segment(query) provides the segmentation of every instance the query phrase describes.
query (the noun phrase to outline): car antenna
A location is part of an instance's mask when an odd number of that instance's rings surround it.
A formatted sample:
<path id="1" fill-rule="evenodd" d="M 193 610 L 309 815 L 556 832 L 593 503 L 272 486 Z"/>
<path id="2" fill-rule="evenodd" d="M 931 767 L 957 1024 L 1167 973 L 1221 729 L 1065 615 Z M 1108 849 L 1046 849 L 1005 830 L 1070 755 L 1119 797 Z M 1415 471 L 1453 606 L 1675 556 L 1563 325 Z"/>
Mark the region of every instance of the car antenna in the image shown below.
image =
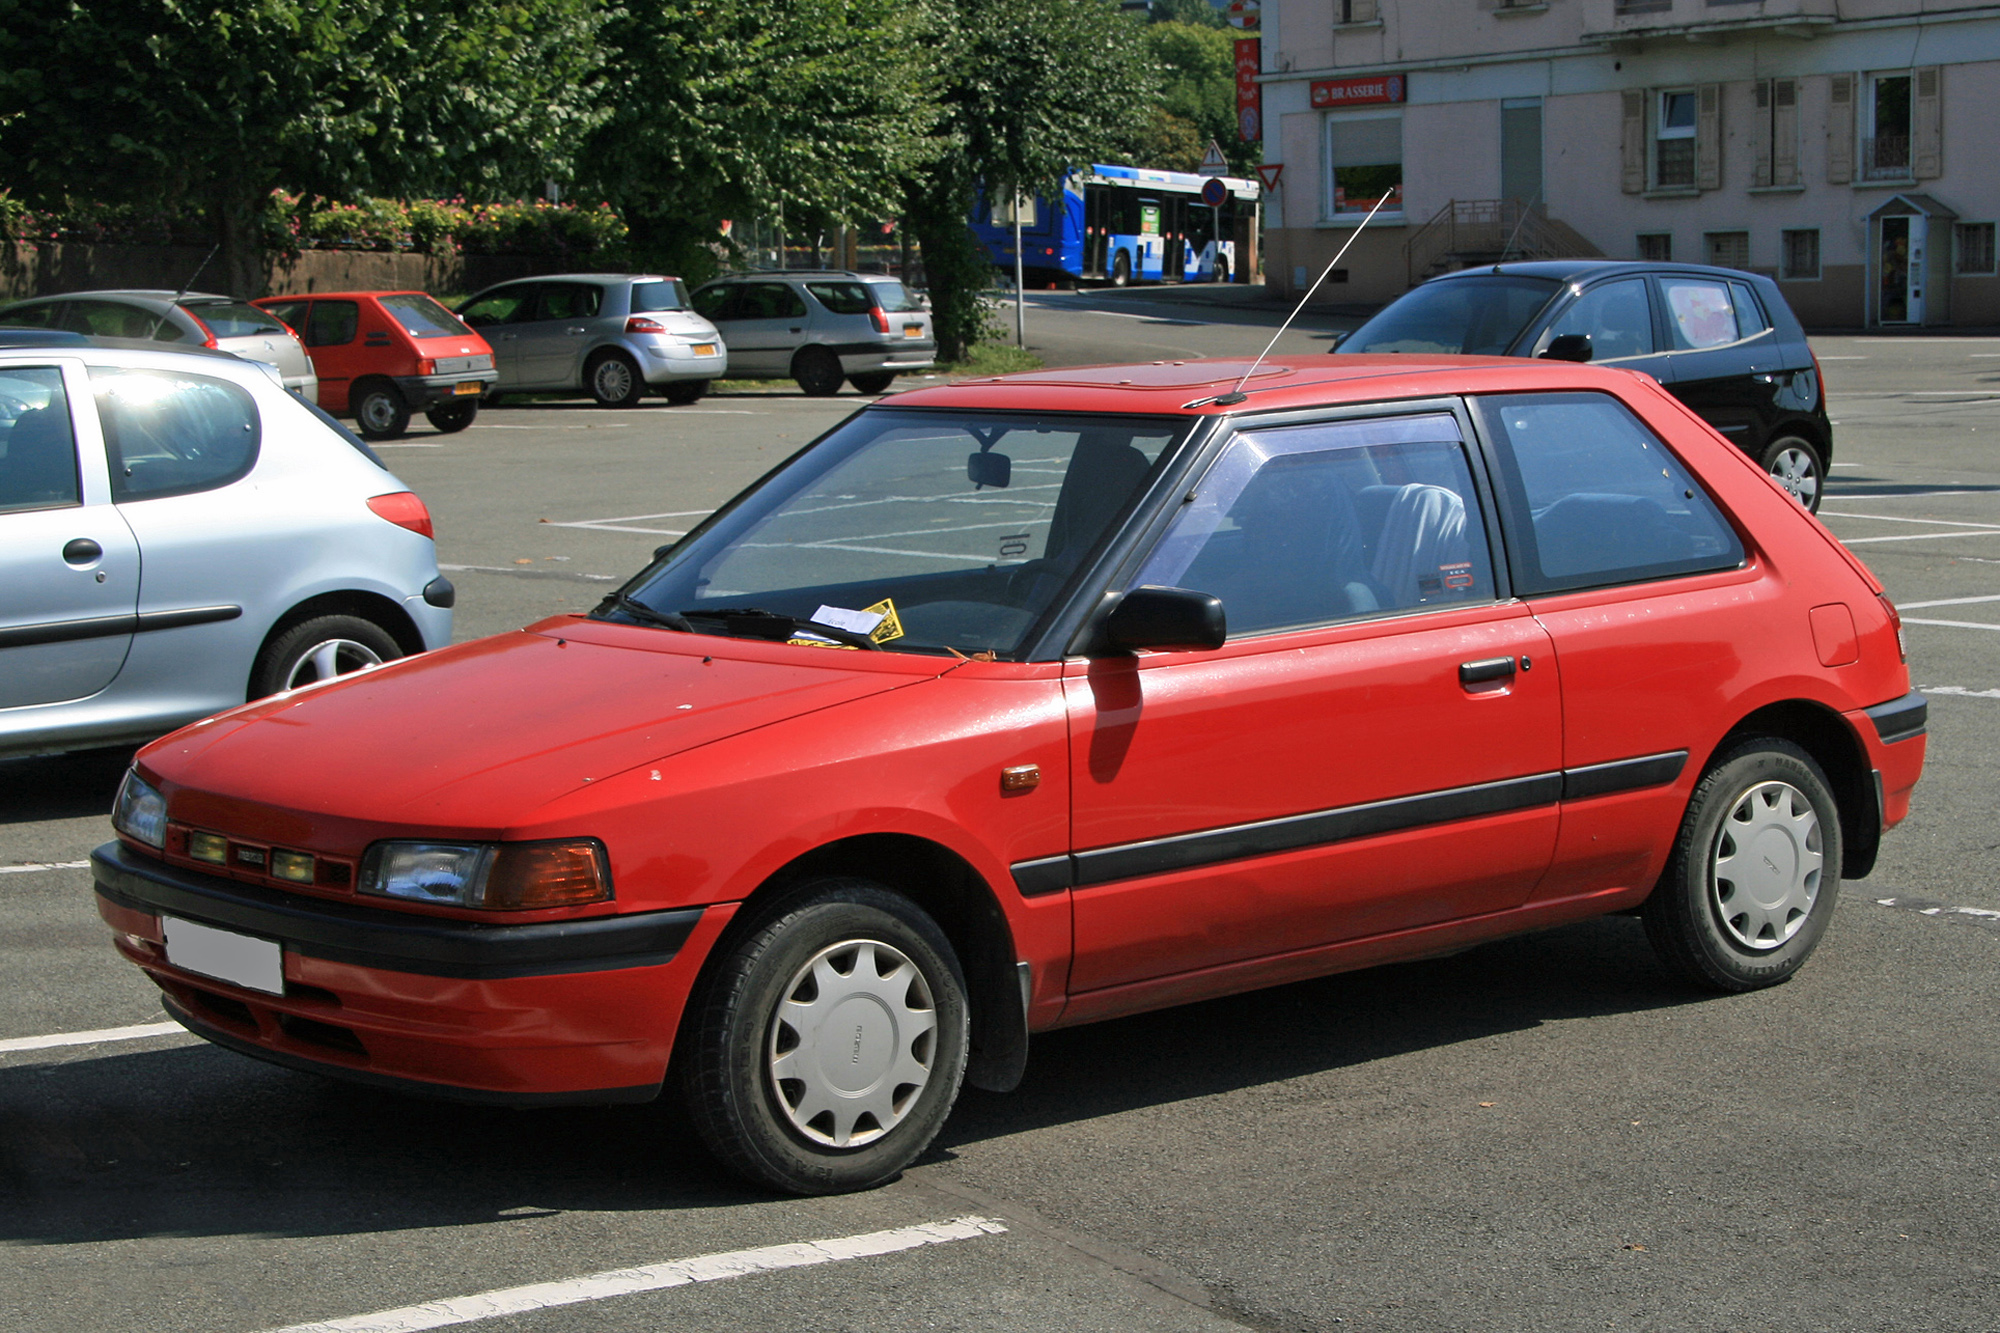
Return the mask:
<path id="1" fill-rule="evenodd" d="M 201 262 L 190 275 L 168 304 L 168 310 L 173 309 L 192 287 L 194 283 L 219 248 L 219 241 L 214 244 Z M 148 342 L 156 337 L 159 329 L 166 317 L 167 311 L 163 310 L 157 316 L 147 335 Z"/>
<path id="2" fill-rule="evenodd" d="M 1393 187 L 1378 200 L 1291 312 L 1267 345 L 1228 393 L 1184 404 L 1184 408 L 1212 405 L 1228 406 L 1246 401 L 1248 395 L 1243 392 L 1243 385 L 1257 370 L 1286 330 L 1320 286 L 1325 281 L 1372 219 L 1391 198 L 1400 194 L 1400 185 Z"/>

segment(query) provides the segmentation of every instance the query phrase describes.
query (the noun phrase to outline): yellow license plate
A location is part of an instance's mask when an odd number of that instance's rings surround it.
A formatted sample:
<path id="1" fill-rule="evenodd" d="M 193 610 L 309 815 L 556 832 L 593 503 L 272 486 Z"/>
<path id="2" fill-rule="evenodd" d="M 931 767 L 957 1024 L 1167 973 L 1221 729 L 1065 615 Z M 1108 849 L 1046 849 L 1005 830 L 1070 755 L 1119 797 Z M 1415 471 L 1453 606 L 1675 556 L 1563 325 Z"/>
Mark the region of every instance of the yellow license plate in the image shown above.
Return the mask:
<path id="1" fill-rule="evenodd" d="M 920 325 L 910 324 L 904 326 L 904 336 L 907 338 L 918 338 L 922 336 L 924 328 Z"/>
<path id="2" fill-rule="evenodd" d="M 691 349 L 695 355 L 704 356 L 714 355 L 716 351 L 716 344 L 694 344 Z"/>
<path id="3" fill-rule="evenodd" d="M 485 387 L 482 382 L 474 381 L 458 382 L 453 389 L 454 395 L 463 396 L 480 394 Z"/>

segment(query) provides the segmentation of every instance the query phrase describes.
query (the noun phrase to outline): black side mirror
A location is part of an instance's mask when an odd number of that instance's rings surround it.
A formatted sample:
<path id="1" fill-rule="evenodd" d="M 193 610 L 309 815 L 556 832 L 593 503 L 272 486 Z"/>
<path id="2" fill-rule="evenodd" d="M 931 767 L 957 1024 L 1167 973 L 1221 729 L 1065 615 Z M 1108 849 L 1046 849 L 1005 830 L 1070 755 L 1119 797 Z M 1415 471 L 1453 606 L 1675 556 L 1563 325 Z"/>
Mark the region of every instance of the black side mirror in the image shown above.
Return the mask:
<path id="1" fill-rule="evenodd" d="M 967 465 L 967 476 L 975 485 L 996 488 L 1005 488 L 1009 486 L 1011 477 L 1011 459 L 1008 455 L 987 451 L 980 451 L 969 455 Z"/>
<path id="2" fill-rule="evenodd" d="M 1546 350 L 1540 354 L 1541 359 L 1551 359 L 1581 363 L 1589 362 L 1592 357 L 1592 341 L 1588 334 L 1564 334 L 1553 339 Z"/>
<path id="3" fill-rule="evenodd" d="M 1217 596 L 1188 589 L 1148 585 L 1128 591 L 1104 622 L 1103 641 L 1108 649 L 1127 651 L 1146 649 L 1216 649 L 1227 640 L 1225 608 Z"/>
<path id="4" fill-rule="evenodd" d="M 1352 334 L 1353 330 L 1341 330 L 1334 333 L 1331 338 L 1329 345 L 1329 350 L 1337 350 Z"/>

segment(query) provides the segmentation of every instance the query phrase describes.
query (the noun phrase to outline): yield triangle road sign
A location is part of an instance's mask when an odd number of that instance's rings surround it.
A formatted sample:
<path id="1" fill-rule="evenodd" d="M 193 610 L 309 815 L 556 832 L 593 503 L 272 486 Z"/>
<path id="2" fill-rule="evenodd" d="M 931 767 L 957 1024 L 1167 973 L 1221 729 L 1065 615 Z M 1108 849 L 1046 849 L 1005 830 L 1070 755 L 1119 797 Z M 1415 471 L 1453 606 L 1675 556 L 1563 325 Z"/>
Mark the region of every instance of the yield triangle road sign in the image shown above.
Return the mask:
<path id="1" fill-rule="evenodd" d="M 1257 166 L 1256 171 L 1266 191 L 1275 190 L 1283 169 L 1283 163 L 1265 163 Z"/>

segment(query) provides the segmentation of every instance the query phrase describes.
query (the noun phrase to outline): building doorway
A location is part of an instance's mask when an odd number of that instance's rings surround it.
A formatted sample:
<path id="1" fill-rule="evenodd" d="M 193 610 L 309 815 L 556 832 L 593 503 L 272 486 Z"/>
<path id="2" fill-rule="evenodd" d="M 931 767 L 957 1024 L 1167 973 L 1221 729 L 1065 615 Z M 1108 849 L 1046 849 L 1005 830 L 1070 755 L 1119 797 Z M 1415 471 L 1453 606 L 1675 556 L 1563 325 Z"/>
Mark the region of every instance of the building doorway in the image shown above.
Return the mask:
<path id="1" fill-rule="evenodd" d="M 1868 215 L 1866 323 L 1874 327 L 1919 326 L 1950 323 L 1950 238 L 1957 213 L 1925 193 L 1897 194 Z"/>
<path id="2" fill-rule="evenodd" d="M 1885 324 L 1922 324 L 1922 285 L 1912 281 L 1922 268 L 1912 260 L 1920 256 L 1925 218 L 1901 216 L 1882 218 L 1878 259 L 1879 289 L 1878 298 L 1879 322 Z"/>
<path id="3" fill-rule="evenodd" d="M 1537 99 L 1506 99 L 1501 106 L 1500 198 L 1515 200 L 1544 212 L 1542 101 Z"/>

